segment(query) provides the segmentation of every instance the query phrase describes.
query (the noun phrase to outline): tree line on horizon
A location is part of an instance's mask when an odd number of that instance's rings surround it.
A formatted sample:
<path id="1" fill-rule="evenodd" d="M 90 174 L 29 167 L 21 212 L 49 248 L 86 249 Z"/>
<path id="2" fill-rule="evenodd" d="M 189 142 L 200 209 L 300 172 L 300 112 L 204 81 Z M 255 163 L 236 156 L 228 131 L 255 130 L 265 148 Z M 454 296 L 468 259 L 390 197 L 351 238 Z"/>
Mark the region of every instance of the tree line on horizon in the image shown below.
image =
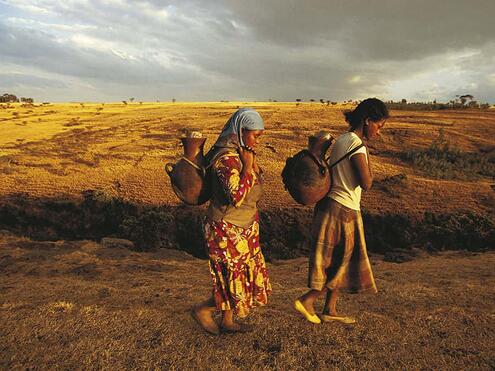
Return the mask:
<path id="1" fill-rule="evenodd" d="M 34 101 L 34 99 L 33 98 L 23 97 L 18 98 L 16 95 L 8 93 L 6 93 L 0 96 L 0 103 L 16 103 L 20 102 L 25 103 L 33 103 Z"/>
<path id="2" fill-rule="evenodd" d="M 473 95 L 469 94 L 462 95 L 456 95 L 455 98 L 447 102 L 438 102 L 435 100 L 428 102 L 409 102 L 405 99 L 398 101 L 389 100 L 385 102 L 389 109 L 398 110 L 435 110 L 458 109 L 477 109 L 486 110 L 492 106 L 488 103 L 480 103 L 475 100 Z M 14 94 L 6 93 L 0 96 L 0 103 L 33 103 L 35 99 L 27 97 L 18 97 Z M 321 98 L 319 101 L 322 105 L 335 105 L 339 102 Z M 348 99 L 350 100 L 344 100 L 343 103 L 352 104 L 357 104 L 361 101 L 359 100 Z M 295 99 L 297 106 L 305 100 L 301 98 Z M 278 102 L 278 100 L 269 97 L 268 102 Z M 316 99 L 309 99 L 309 103 L 315 103 Z M 129 100 L 132 104 L 135 98 L 129 98 Z M 171 102 L 175 103 L 177 99 L 173 98 Z M 128 101 L 121 101 L 126 105 Z"/>

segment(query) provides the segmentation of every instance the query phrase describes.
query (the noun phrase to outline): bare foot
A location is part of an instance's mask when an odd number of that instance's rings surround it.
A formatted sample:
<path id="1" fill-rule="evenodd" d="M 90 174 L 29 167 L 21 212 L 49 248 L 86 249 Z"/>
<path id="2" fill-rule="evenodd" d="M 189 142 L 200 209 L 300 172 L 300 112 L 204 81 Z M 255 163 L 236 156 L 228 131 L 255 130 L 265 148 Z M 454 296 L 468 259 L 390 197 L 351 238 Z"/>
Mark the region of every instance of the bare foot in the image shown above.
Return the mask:
<path id="1" fill-rule="evenodd" d="M 220 331 L 218 326 L 213 319 L 212 311 L 208 308 L 197 307 L 192 309 L 191 314 L 193 318 L 205 331 L 213 335 L 219 335 Z"/>
<path id="2" fill-rule="evenodd" d="M 221 326 L 222 331 L 229 333 L 241 332 L 242 330 L 242 326 L 234 322 L 230 323 L 222 323 Z"/>

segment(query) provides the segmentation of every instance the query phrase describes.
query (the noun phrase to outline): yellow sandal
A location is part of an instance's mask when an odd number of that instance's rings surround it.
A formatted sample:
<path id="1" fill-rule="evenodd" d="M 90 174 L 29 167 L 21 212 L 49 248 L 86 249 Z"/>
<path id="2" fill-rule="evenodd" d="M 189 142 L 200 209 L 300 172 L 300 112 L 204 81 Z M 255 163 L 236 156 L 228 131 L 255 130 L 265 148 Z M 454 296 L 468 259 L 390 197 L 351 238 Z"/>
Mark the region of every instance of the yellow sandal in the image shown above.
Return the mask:
<path id="1" fill-rule="evenodd" d="M 321 319 L 315 314 L 310 314 L 303 305 L 299 299 L 298 299 L 294 301 L 294 308 L 300 313 L 310 322 L 315 324 L 319 324 L 321 323 Z"/>

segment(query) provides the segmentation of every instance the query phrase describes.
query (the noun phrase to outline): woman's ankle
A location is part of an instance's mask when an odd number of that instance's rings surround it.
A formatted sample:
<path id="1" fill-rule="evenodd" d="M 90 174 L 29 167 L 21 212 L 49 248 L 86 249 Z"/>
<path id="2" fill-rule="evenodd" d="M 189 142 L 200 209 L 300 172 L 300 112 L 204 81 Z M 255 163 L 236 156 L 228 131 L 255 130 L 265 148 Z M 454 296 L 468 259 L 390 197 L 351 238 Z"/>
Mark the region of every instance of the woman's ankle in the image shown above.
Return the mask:
<path id="1" fill-rule="evenodd" d="M 322 313 L 323 315 L 338 316 L 338 314 L 336 310 L 336 309 L 331 310 L 326 308 L 324 308 Z"/>

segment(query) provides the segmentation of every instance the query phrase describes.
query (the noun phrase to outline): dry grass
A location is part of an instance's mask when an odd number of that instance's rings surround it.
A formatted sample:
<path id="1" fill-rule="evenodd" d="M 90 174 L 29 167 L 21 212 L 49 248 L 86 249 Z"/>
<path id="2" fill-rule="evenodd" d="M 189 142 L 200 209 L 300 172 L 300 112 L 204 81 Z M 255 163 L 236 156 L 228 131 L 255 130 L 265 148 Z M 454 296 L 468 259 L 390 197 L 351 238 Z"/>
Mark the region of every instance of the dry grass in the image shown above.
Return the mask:
<path id="1" fill-rule="evenodd" d="M 163 170 L 164 163 L 175 160 L 182 154 L 178 138 L 185 129 L 200 130 L 208 137 L 206 149 L 212 144 L 230 114 L 240 106 L 252 106 L 260 112 L 266 123 L 267 130 L 260 149 L 260 163 L 265 168 L 267 192 L 261 203 L 261 208 L 294 207 L 295 203 L 283 189 L 280 174 L 286 158 L 294 154 L 306 145 L 308 135 L 320 129 L 328 129 L 336 136 L 347 130 L 341 112 L 352 107 L 348 105 L 336 105 L 280 103 L 186 103 L 100 104 L 52 104 L 48 107 L 13 104 L 0 111 L 0 196 L 21 192 L 33 197 L 80 197 L 82 190 L 98 189 L 133 202 L 156 205 L 178 205 L 178 201 L 171 191 L 168 178 Z M 400 173 L 407 175 L 407 181 L 395 190 L 393 197 L 380 186 L 369 192 L 363 199 L 364 207 L 373 212 L 396 211 L 417 216 L 427 211 L 444 213 L 460 209 L 493 215 L 493 208 L 484 200 L 493 196 L 492 177 L 484 176 L 476 179 L 450 180 L 439 181 L 413 168 L 411 164 L 401 158 L 400 153 L 428 149 L 442 128 L 449 142 L 464 153 L 474 153 L 482 157 L 495 148 L 495 110 L 483 111 L 393 111 L 382 136 L 373 142 L 371 151 L 374 158 L 374 169 L 377 181 Z"/>
<path id="2" fill-rule="evenodd" d="M 268 265 L 274 290 L 268 307 L 258 309 L 244 321 L 255 329 L 251 333 L 213 337 L 203 333 L 188 315 L 190 306 L 206 297 L 211 285 L 206 261 L 199 260 L 179 251 L 162 249 L 153 253 L 136 253 L 124 248 L 109 248 L 90 241 L 56 242 L 36 242 L 4 234 L 0 240 L 0 331 L 1 335 L 0 369 L 75 369 L 103 368 L 150 369 L 313 369 L 493 369 L 495 365 L 495 273 L 495 254 L 447 253 L 434 256 L 424 255 L 414 261 L 401 264 L 385 262 L 378 256 L 371 257 L 380 294 L 343 296 L 341 309 L 359 319 L 357 325 L 350 327 L 339 324 L 312 325 L 302 320 L 291 308 L 291 301 L 305 290 L 307 259 L 276 262 Z"/>

